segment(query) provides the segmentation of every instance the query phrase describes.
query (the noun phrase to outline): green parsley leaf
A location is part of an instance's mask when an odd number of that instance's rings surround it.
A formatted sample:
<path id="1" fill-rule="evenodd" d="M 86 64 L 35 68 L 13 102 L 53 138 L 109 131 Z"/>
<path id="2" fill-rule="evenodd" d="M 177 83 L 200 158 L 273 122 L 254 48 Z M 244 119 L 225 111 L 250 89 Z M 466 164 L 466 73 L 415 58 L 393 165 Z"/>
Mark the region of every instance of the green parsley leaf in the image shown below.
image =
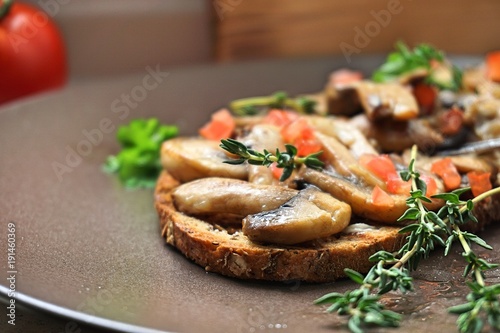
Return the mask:
<path id="1" fill-rule="evenodd" d="M 118 174 L 119 179 L 126 187 L 135 188 L 141 187 L 152 188 L 161 170 L 160 155 L 161 144 L 165 141 L 178 135 L 178 129 L 176 126 L 166 125 L 161 125 L 158 119 L 154 118 L 149 119 L 134 119 L 128 125 L 120 126 L 117 132 L 117 139 L 122 146 L 122 150 L 117 154 L 108 157 L 102 169 L 106 172 Z"/>
<path id="2" fill-rule="evenodd" d="M 443 52 L 428 44 L 420 44 L 416 46 L 411 50 L 404 42 L 398 42 L 395 47 L 397 50 L 389 54 L 386 60 L 372 75 L 373 82 L 389 82 L 398 81 L 400 77 L 413 73 L 421 71 L 427 73 L 425 80 L 427 83 L 435 86 L 440 89 L 458 90 L 461 86 L 462 78 L 462 71 L 457 67 L 448 62 Z"/>

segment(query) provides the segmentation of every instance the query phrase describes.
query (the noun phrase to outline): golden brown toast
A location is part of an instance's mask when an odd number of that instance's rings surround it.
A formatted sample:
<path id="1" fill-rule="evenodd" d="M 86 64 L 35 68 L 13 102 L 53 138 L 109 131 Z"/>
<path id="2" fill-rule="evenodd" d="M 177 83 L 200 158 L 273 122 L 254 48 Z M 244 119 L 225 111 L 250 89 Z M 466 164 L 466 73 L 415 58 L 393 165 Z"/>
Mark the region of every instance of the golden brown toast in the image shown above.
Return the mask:
<path id="1" fill-rule="evenodd" d="M 181 213 L 175 207 L 171 193 L 180 183 L 164 170 L 159 178 L 155 191 L 155 205 L 159 215 L 162 233 L 168 243 L 176 248 L 187 257 L 208 271 L 215 272 L 228 276 L 244 279 L 273 280 L 277 281 L 298 280 L 310 282 L 323 282 L 332 281 L 345 276 L 344 269 L 350 268 L 360 272 L 367 272 L 373 264 L 367 259 L 379 250 L 396 251 L 400 248 L 405 236 L 398 233 L 399 227 L 383 226 L 369 226 L 361 223 L 358 228 L 352 226 L 340 234 L 294 246 L 270 245 L 263 245 L 251 242 L 240 230 L 229 227 L 225 228 Z"/>

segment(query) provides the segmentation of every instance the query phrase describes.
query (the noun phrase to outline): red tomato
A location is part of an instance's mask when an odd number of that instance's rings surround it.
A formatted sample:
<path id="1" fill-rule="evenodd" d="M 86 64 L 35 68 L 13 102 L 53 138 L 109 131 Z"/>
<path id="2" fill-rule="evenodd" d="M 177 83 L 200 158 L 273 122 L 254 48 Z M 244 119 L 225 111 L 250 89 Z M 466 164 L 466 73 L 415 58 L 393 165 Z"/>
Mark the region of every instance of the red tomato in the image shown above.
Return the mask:
<path id="1" fill-rule="evenodd" d="M 495 51 L 489 52 L 486 56 L 486 61 L 487 75 L 488 79 L 492 80 L 493 81 L 500 82 L 500 49 L 499 51 Z"/>
<path id="2" fill-rule="evenodd" d="M 272 163 L 270 166 L 271 171 L 274 178 L 279 180 L 281 177 L 283 173 L 283 168 L 279 168 L 276 163 Z"/>
<path id="3" fill-rule="evenodd" d="M 365 154 L 360 157 L 359 162 L 363 166 L 376 176 L 385 181 L 395 176 L 399 178 L 395 166 L 393 162 L 388 155 L 377 155 Z"/>
<path id="4" fill-rule="evenodd" d="M 12 4 L 3 0 L 0 4 L 0 10 L 10 7 L 6 14 L 0 18 L 0 104 L 30 94 L 60 87 L 67 81 L 67 67 L 65 50 L 62 38 L 56 26 L 45 13 L 29 5 L 17 2 Z"/>
<path id="5" fill-rule="evenodd" d="M 439 126 L 441 133 L 448 135 L 452 135 L 457 134 L 460 130 L 463 124 L 463 120 L 464 116 L 463 112 L 455 108 L 452 108 L 444 113 L 438 118 Z"/>
<path id="6" fill-rule="evenodd" d="M 439 176 L 443 180 L 446 190 L 452 190 L 456 189 L 460 186 L 461 182 L 461 177 L 457 169 L 450 158 L 444 158 L 434 162 L 431 167 L 431 172 Z"/>
<path id="7" fill-rule="evenodd" d="M 432 86 L 422 83 L 416 85 L 413 89 L 413 93 L 421 110 L 425 114 L 431 114 L 434 109 L 436 100 L 438 95 L 436 89 Z"/>
<path id="8" fill-rule="evenodd" d="M 490 179 L 491 174 L 488 172 L 482 172 L 472 171 L 467 173 L 467 174 L 472 192 L 475 197 L 487 191 L 492 189 L 492 185 Z"/>
<path id="9" fill-rule="evenodd" d="M 387 191 L 390 193 L 394 194 L 409 195 L 411 188 L 411 181 L 404 181 L 400 176 L 396 174 L 397 175 L 391 175 L 386 181 L 387 187 Z"/>
<path id="10" fill-rule="evenodd" d="M 409 195 L 411 188 L 411 182 L 402 180 L 397 172 L 394 164 L 388 155 L 381 155 L 365 154 L 359 157 L 359 163 L 375 175 L 386 182 L 387 188 L 387 192 L 394 194 Z M 427 191 L 426 195 L 429 196 L 436 194 L 437 190 L 437 185 L 434 179 L 423 174 L 420 178 L 427 184 Z"/>
<path id="11" fill-rule="evenodd" d="M 322 147 L 321 143 L 316 140 L 315 137 L 313 128 L 309 124 L 307 119 L 299 117 L 282 128 L 281 134 L 285 142 L 293 144 L 297 149 L 297 156 L 306 156 L 313 153 L 320 151 Z"/>
<path id="12" fill-rule="evenodd" d="M 329 83 L 335 86 L 336 85 L 344 85 L 360 81 L 363 79 L 363 74 L 360 72 L 347 69 L 341 69 L 334 71 L 330 76 Z"/>
<path id="13" fill-rule="evenodd" d="M 298 115 L 295 113 L 278 109 L 273 109 L 268 112 L 263 121 L 263 123 L 273 125 L 279 127 L 283 127 L 289 124 L 293 121 L 298 118 Z"/>
<path id="14" fill-rule="evenodd" d="M 281 130 L 281 134 L 286 143 L 292 143 L 299 139 L 314 139 L 314 134 L 313 130 L 309 125 L 308 121 L 304 118 L 299 118 L 285 125 Z"/>
<path id="15" fill-rule="evenodd" d="M 293 144 L 297 149 L 297 155 L 300 156 L 306 156 L 315 153 L 319 152 L 322 148 L 322 146 L 320 142 L 319 142 L 315 139 L 308 139 L 300 138 L 296 140 L 295 140 Z"/>
<path id="16" fill-rule="evenodd" d="M 434 178 L 425 175 L 421 175 L 420 178 L 422 180 L 426 183 L 427 187 L 427 190 L 425 194 L 428 197 L 437 194 L 437 184 Z"/>
<path id="17" fill-rule="evenodd" d="M 375 186 L 372 192 L 372 202 L 374 206 L 388 208 L 392 208 L 394 205 L 394 199 L 388 194 L 377 186 Z"/>
<path id="18" fill-rule="evenodd" d="M 402 180 L 399 176 L 395 177 L 396 176 L 392 176 L 386 181 L 387 187 L 387 191 L 392 194 L 409 195 L 411 190 L 411 181 L 406 181 Z M 425 195 L 429 197 L 437 193 L 437 184 L 434 178 L 425 175 L 421 175 L 420 178 L 425 182 L 427 186 L 427 190 Z"/>
<path id="19" fill-rule="evenodd" d="M 221 109 L 213 114 L 211 117 L 211 121 L 206 124 L 199 130 L 199 134 L 205 138 L 211 140 L 217 140 L 225 139 L 231 137 L 236 125 L 234 119 L 231 114 L 227 109 Z"/>

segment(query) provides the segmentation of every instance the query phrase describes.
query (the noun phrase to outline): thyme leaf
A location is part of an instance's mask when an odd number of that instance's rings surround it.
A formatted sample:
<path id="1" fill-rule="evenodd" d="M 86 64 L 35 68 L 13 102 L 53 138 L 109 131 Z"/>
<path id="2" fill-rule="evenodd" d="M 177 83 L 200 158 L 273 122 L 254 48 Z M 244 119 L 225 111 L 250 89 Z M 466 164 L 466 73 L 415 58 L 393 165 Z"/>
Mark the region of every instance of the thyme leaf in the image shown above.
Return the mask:
<path id="1" fill-rule="evenodd" d="M 287 93 L 280 91 L 269 96 L 253 97 L 235 100 L 230 103 L 229 107 L 236 115 L 253 115 L 258 114 L 261 109 L 277 108 L 280 109 L 289 109 L 304 114 L 314 114 L 317 102 L 305 96 L 301 96 L 294 98 L 289 97 Z"/>
<path id="2" fill-rule="evenodd" d="M 432 200 L 425 196 L 426 187 L 415 167 L 417 151 L 416 145 L 412 150 L 412 158 L 407 171 L 400 172 L 403 180 L 411 180 L 411 196 L 406 200 L 408 208 L 399 220 L 414 220 L 399 231 L 408 235 L 405 243 L 396 254 L 381 250 L 369 258 L 375 264 L 365 276 L 351 269 L 345 269 L 345 275 L 361 286 L 357 289 L 348 291 L 343 294 L 331 293 L 317 299 L 314 304 L 331 304 L 327 311 L 350 317 L 347 326 L 353 332 L 363 332 L 364 328 L 372 326 L 391 327 L 398 326 L 402 316 L 387 309 L 380 303 L 381 295 L 391 291 L 412 292 L 413 282 L 410 272 L 417 269 L 421 260 L 426 258 L 436 245 L 443 246 L 445 256 L 449 253 L 452 244 L 457 241 L 461 244 L 466 265 L 464 271 L 464 277 L 470 278 L 467 284 L 471 290 L 466 298 L 467 302 L 450 308 L 448 312 L 459 315 L 456 325 L 461 333 L 479 333 L 487 323 L 493 328 L 500 329 L 500 284 L 486 286 L 483 272 L 499 266 L 480 258 L 472 249 L 470 245 L 474 244 L 487 249 L 492 249 L 484 240 L 472 233 L 462 231 L 459 226 L 468 221 L 476 221 L 472 214 L 474 203 L 500 192 L 500 188 L 496 188 L 482 194 L 471 200 L 463 201 L 459 196 L 470 189 L 461 189 L 431 197 L 445 200 L 445 205 L 437 213 L 427 209 L 425 203 Z"/>
<path id="3" fill-rule="evenodd" d="M 253 165 L 261 165 L 269 167 L 271 164 L 276 163 L 277 168 L 282 168 L 283 172 L 280 178 L 280 181 L 284 181 L 290 177 L 294 169 L 303 164 L 308 167 L 319 170 L 323 167 L 324 163 L 318 158 L 322 153 L 321 151 L 302 157 L 297 156 L 297 148 L 290 144 L 285 144 L 285 151 L 276 150 L 274 154 L 266 150 L 261 153 L 247 147 L 242 143 L 234 139 L 229 138 L 221 140 L 220 147 L 228 152 L 237 156 L 238 158 L 224 161 L 224 163 L 233 164 L 242 164 L 246 162 Z"/>

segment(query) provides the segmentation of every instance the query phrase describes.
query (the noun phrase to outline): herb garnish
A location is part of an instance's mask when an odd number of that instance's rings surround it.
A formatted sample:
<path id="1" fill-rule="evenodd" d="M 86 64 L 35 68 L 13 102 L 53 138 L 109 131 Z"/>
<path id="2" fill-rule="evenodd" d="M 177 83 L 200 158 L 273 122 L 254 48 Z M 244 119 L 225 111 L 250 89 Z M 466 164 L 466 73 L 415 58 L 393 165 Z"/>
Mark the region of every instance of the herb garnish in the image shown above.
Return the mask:
<path id="1" fill-rule="evenodd" d="M 280 91 L 268 96 L 246 98 L 232 101 L 229 106 L 233 113 L 240 115 L 253 115 L 258 114 L 261 108 L 267 108 L 290 109 L 302 114 L 311 114 L 315 112 L 316 102 L 309 98 L 302 96 L 295 98 L 291 98 L 284 92 Z"/>
<path id="2" fill-rule="evenodd" d="M 104 164 L 103 168 L 106 172 L 118 174 L 119 178 L 126 187 L 153 187 L 161 170 L 160 155 L 160 150 L 162 142 L 178 135 L 178 130 L 177 126 L 163 125 L 155 118 L 149 119 L 134 119 L 127 125 L 120 126 L 117 132 L 117 138 L 123 149 L 116 155 L 109 156 Z"/>
<path id="3" fill-rule="evenodd" d="M 471 290 L 467 298 L 467 303 L 449 308 L 449 312 L 459 314 L 457 325 L 460 332 L 467 333 L 479 333 L 483 327 L 486 319 L 492 328 L 500 329 L 500 284 L 486 286 L 484 280 L 484 271 L 498 266 L 478 257 L 471 248 L 472 243 L 487 249 L 492 249 L 486 242 L 473 233 L 462 231 L 459 226 L 470 221 L 478 223 L 472 214 L 473 204 L 500 192 L 500 188 L 493 189 L 471 200 L 465 201 L 460 200 L 460 195 L 469 189 L 460 189 L 448 193 L 432 196 L 432 198 L 445 200 L 445 204 L 437 213 L 430 211 L 424 206 L 424 202 L 430 202 L 430 198 L 426 197 L 426 185 L 415 168 L 416 154 L 417 150 L 415 145 L 412 150 L 412 159 L 408 170 L 401 173 L 401 177 L 406 181 L 411 180 L 411 195 L 407 200 L 408 208 L 399 220 L 415 220 L 415 222 L 402 228 L 400 233 L 409 233 L 403 246 L 396 254 L 381 250 L 369 258 L 376 263 L 366 276 L 350 269 L 345 269 L 346 275 L 361 286 L 357 289 L 342 294 L 334 292 L 323 296 L 315 301 L 316 304 L 331 304 L 327 311 L 349 316 L 348 327 L 354 333 L 362 332 L 365 326 L 397 327 L 402 316 L 387 309 L 380 303 L 381 295 L 391 291 L 399 290 L 405 292 L 413 290 L 413 281 L 409 271 L 416 270 L 421 259 L 426 258 L 436 244 L 443 245 L 447 256 L 453 242 L 458 240 L 464 250 L 463 256 L 468 263 L 463 274 L 471 280 L 467 284 Z"/>
<path id="4" fill-rule="evenodd" d="M 282 152 L 277 149 L 275 155 L 264 149 L 263 154 L 247 147 L 242 143 L 233 139 L 223 139 L 221 142 L 220 147 L 229 152 L 238 156 L 238 159 L 228 160 L 224 161 L 224 163 L 233 164 L 243 164 L 246 160 L 249 164 L 256 165 L 261 165 L 269 167 L 272 163 L 276 163 L 277 167 L 283 168 L 283 172 L 280 178 L 280 182 L 289 178 L 296 167 L 303 164 L 314 169 L 320 169 L 323 167 L 324 163 L 317 158 L 322 152 L 318 152 L 302 157 L 297 157 L 297 148 L 294 146 L 289 144 L 285 144 L 286 151 Z"/>
<path id="5" fill-rule="evenodd" d="M 423 70 L 427 71 L 426 82 L 440 89 L 448 89 L 456 91 L 461 87 L 462 77 L 462 71 L 457 67 L 451 64 L 447 61 L 443 52 L 427 44 L 418 44 L 412 51 L 404 42 L 399 42 L 395 45 L 396 51 L 389 54 L 385 63 L 380 66 L 372 75 L 373 82 L 385 82 L 396 81 L 402 76 L 419 70 Z"/>

